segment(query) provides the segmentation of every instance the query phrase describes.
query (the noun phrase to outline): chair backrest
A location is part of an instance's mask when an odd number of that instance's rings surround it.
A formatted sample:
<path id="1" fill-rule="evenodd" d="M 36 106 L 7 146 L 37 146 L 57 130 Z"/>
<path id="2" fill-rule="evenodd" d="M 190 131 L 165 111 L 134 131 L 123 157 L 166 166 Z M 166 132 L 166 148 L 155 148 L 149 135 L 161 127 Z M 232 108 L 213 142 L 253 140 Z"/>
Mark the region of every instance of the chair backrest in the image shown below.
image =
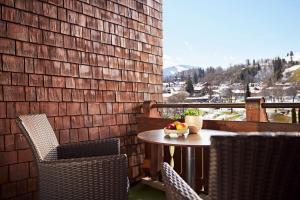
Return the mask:
<path id="1" fill-rule="evenodd" d="M 300 199 L 300 136 L 214 136 L 211 138 L 210 157 L 209 182 L 209 198 L 215 200 L 236 200 L 240 199 L 247 200 L 254 200 L 258 199 L 269 200 L 281 199 L 280 200 Z"/>
<path id="2" fill-rule="evenodd" d="M 192 188 L 175 172 L 170 165 L 164 162 L 162 165 L 161 169 L 162 177 L 164 184 L 166 196 L 168 200 L 175 200 L 173 199 L 180 200 L 200 200 L 200 198 Z"/>
<path id="3" fill-rule="evenodd" d="M 59 144 L 57 140 L 56 136 L 45 114 L 38 114 L 36 115 L 27 115 L 19 116 L 17 119 L 17 123 L 25 135 L 33 149 L 33 151 L 37 160 L 40 161 L 54 160 L 57 159 L 57 147 Z"/>

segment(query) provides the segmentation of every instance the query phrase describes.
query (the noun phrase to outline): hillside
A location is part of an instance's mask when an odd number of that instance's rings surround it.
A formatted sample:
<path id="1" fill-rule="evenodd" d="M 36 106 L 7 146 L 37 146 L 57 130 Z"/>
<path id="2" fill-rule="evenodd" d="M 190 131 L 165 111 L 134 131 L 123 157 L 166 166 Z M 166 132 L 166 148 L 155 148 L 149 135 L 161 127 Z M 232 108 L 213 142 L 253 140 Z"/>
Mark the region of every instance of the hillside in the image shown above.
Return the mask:
<path id="1" fill-rule="evenodd" d="M 300 82 L 300 69 L 298 69 L 294 71 L 291 76 L 289 80 L 292 82 Z"/>
<path id="2" fill-rule="evenodd" d="M 300 62 L 294 60 L 293 63 L 277 57 L 273 59 L 262 59 L 258 61 L 253 60 L 253 63 L 241 64 L 235 65 L 225 69 L 221 67 L 213 68 L 215 67 L 209 67 L 204 69 L 200 67 L 191 66 L 187 65 L 181 65 L 169 67 L 165 68 L 163 72 L 164 74 L 164 81 L 168 82 L 176 80 L 180 80 L 185 81 L 190 77 L 194 83 L 201 82 L 206 82 L 213 85 L 219 85 L 225 83 L 234 83 L 257 82 L 264 82 L 265 84 L 272 85 L 276 82 L 300 82 Z"/>
<path id="3" fill-rule="evenodd" d="M 285 69 L 283 73 L 283 80 L 291 82 L 300 82 L 300 65 L 295 65 L 291 67 Z"/>
<path id="4" fill-rule="evenodd" d="M 166 77 L 170 76 L 175 75 L 180 72 L 195 68 L 200 68 L 196 66 L 186 65 L 177 65 L 175 66 L 166 67 L 163 69 L 163 73 L 164 77 Z"/>

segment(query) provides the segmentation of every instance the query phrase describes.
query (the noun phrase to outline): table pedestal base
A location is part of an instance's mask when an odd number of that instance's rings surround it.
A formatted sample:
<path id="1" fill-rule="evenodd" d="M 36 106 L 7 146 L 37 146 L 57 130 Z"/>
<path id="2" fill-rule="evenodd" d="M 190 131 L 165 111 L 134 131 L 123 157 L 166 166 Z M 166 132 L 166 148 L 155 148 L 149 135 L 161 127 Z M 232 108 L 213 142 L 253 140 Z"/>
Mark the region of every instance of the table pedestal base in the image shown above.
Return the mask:
<path id="1" fill-rule="evenodd" d="M 186 181 L 190 186 L 191 188 L 195 189 L 195 148 L 193 147 L 187 147 L 186 154 Z"/>

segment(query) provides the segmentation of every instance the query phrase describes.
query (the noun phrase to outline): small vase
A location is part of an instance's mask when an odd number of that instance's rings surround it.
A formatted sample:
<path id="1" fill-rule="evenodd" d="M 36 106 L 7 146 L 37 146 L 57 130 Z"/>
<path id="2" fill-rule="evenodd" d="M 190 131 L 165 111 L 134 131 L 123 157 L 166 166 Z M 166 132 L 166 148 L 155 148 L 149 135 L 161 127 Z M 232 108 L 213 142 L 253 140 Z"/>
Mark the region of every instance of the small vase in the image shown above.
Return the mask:
<path id="1" fill-rule="evenodd" d="M 202 116 L 185 116 L 185 124 L 186 122 L 189 128 L 189 132 L 192 134 L 195 134 L 199 132 L 201 130 L 203 122 Z"/>

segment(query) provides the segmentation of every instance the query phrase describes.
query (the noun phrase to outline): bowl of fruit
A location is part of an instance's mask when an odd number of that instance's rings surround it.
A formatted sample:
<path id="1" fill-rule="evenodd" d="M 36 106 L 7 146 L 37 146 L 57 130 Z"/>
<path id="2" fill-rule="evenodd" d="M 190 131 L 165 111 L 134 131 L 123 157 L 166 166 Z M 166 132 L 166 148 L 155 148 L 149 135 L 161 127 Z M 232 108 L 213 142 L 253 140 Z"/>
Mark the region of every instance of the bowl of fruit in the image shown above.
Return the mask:
<path id="1" fill-rule="evenodd" d="M 166 135 L 170 135 L 170 136 L 172 135 L 181 136 L 188 132 L 189 128 L 188 130 L 188 125 L 186 123 L 182 123 L 178 121 L 176 121 L 174 122 L 169 124 L 164 128 L 164 132 Z"/>

